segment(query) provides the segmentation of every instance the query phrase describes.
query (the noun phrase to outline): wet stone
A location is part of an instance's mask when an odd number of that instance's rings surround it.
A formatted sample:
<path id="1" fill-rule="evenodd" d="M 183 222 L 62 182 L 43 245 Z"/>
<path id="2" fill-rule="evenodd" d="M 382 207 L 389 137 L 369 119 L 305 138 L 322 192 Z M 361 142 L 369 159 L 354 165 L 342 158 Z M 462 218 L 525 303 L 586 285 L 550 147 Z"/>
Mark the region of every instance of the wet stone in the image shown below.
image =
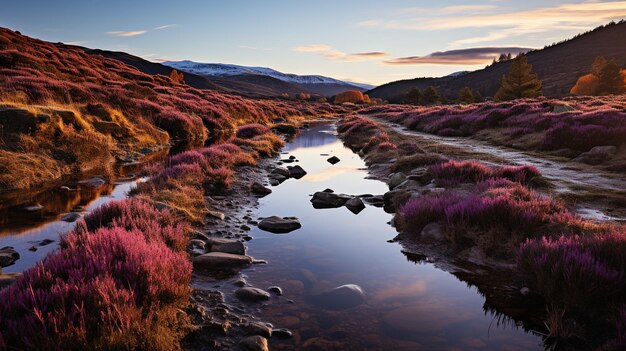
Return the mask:
<path id="1" fill-rule="evenodd" d="M 322 192 L 315 192 L 311 200 L 310 200 L 314 208 L 318 209 L 333 208 L 337 208 L 343 206 L 351 197 L 347 195 L 331 193 L 322 191 Z"/>
<path id="2" fill-rule="evenodd" d="M 313 303 L 325 309 L 332 310 L 342 310 L 352 308 L 360 305 L 365 302 L 366 296 L 364 291 L 360 286 L 353 284 L 346 284 L 319 294 L 311 296 L 311 299 Z"/>
<path id="3" fill-rule="evenodd" d="M 239 347 L 244 351 L 269 351 L 267 339 L 261 336 L 256 335 L 256 336 L 247 337 L 239 342 Z"/>
<path id="4" fill-rule="evenodd" d="M 288 233 L 302 227 L 299 221 L 296 217 L 283 217 L 273 216 L 261 220 L 258 226 L 259 229 L 270 232 L 279 234 Z"/>
<path id="5" fill-rule="evenodd" d="M 62 221 L 71 223 L 74 222 L 80 218 L 82 216 L 78 213 L 74 212 L 70 212 L 62 217 L 61 220 Z"/>
<path id="6" fill-rule="evenodd" d="M 289 168 L 289 174 L 291 178 L 299 179 L 305 176 L 307 173 L 301 166 L 297 165 L 296 166 L 290 167 Z"/>
<path id="7" fill-rule="evenodd" d="M 360 213 L 365 207 L 365 205 L 361 199 L 357 197 L 355 197 L 345 202 L 345 207 L 353 213 L 356 214 Z"/>
<path id="8" fill-rule="evenodd" d="M 258 288 L 248 287 L 244 287 L 239 289 L 235 292 L 235 296 L 240 300 L 244 301 L 255 302 L 265 301 L 269 300 L 270 296 L 268 292 Z"/>
<path id="9" fill-rule="evenodd" d="M 340 159 L 337 157 L 335 156 L 333 156 L 329 158 L 328 157 L 327 162 L 328 162 L 333 165 L 334 165 L 340 162 Z"/>
<path id="10" fill-rule="evenodd" d="M 278 296 L 282 296 L 283 294 L 283 292 L 281 288 L 277 286 L 272 286 L 267 289 L 267 290 L 272 293 Z"/>
<path id="11" fill-rule="evenodd" d="M 253 261 L 252 257 L 245 255 L 240 255 L 218 252 L 211 252 L 196 257 L 192 260 L 195 267 L 204 269 L 213 270 L 227 269 L 243 267 L 250 265 Z"/>
<path id="12" fill-rule="evenodd" d="M 281 339 L 288 339 L 292 337 L 293 335 L 293 333 L 289 330 L 285 328 L 280 328 L 272 330 L 271 336 L 274 338 Z"/>
<path id="13" fill-rule="evenodd" d="M 19 253 L 12 247 L 8 246 L 0 249 L 0 268 L 2 267 L 6 267 L 14 264 L 20 257 Z"/>

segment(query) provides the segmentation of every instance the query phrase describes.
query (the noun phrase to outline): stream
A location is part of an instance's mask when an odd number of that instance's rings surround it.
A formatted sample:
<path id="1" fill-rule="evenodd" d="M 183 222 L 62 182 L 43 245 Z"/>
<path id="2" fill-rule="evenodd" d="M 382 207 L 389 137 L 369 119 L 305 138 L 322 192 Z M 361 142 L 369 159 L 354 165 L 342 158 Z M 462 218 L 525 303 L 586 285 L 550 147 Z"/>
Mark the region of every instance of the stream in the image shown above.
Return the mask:
<path id="1" fill-rule="evenodd" d="M 384 182 L 368 179 L 364 162 L 338 139 L 331 125 L 325 125 L 301 132 L 284 150 L 295 157 L 308 174 L 299 180 L 291 179 L 273 188 L 272 193 L 260 200 L 256 217 L 283 216 L 297 216 L 303 228 L 287 234 L 273 234 L 254 227 L 250 234 L 255 239 L 248 243 L 248 254 L 259 260 L 267 260 L 267 264 L 255 265 L 241 272 L 249 285 L 263 289 L 273 286 L 281 287 L 285 295 L 275 296 L 266 303 L 241 303 L 234 296 L 236 276 L 228 280 L 196 279 L 194 284 L 201 288 L 217 287 L 225 294 L 227 303 L 273 324 L 275 328 L 289 328 L 294 337 L 283 340 L 270 338 L 270 350 L 328 349 L 336 350 L 544 350 L 541 338 L 504 317 L 495 315 L 483 309 L 485 301 L 476 288 L 469 286 L 452 275 L 437 268 L 426 260 L 414 263 L 403 254 L 398 243 L 387 243 L 398 234 L 388 223 L 392 217 L 380 208 L 368 206 L 357 216 L 344 207 L 333 209 L 314 209 L 310 201 L 312 193 L 329 188 L 338 193 L 353 194 L 382 194 L 388 190 Z M 357 284 L 365 293 L 365 300 L 337 298 L 333 303 L 315 298 L 319 293 L 347 284 Z M 339 157 L 341 161 L 334 166 L 326 161 L 330 154 Z"/>
<path id="2" fill-rule="evenodd" d="M 247 243 L 248 254 L 259 260 L 266 260 L 268 264 L 256 264 L 227 279 L 195 276 L 193 283 L 195 288 L 216 289 L 224 292 L 226 303 L 240 312 L 271 323 L 277 328 L 287 328 L 294 334 L 290 339 L 270 338 L 271 350 L 391 350 L 544 350 L 542 338 L 504 316 L 493 314 L 476 288 L 468 285 L 453 275 L 437 268 L 427 259 L 416 261 L 403 254 L 399 243 L 387 242 L 398 234 L 388 223 L 392 217 L 380 208 L 368 206 L 356 216 L 344 207 L 333 209 L 314 209 L 310 201 L 312 193 L 329 188 L 338 193 L 353 194 L 383 194 L 388 190 L 385 183 L 369 179 L 364 162 L 338 139 L 332 125 L 322 125 L 304 131 L 284 147 L 283 152 L 295 157 L 308 174 L 299 180 L 290 179 L 272 189 L 272 194 L 260 199 L 254 217 L 297 216 L 302 224 L 302 228 L 287 234 L 273 234 L 253 227 L 250 234 L 255 239 Z M 140 179 L 129 179 L 96 189 L 81 187 L 71 192 L 51 191 L 35 199 L 44 209 L 30 214 L 15 208 L 1 213 L 0 247 L 13 246 L 22 256 L 14 265 L 4 268 L 2 272 L 20 272 L 33 265 L 58 246 L 59 236 L 73 228 L 76 223 L 59 220 L 66 213 L 74 211 L 83 214 L 109 201 L 126 197 L 128 192 Z M 283 296 L 274 296 L 267 303 L 243 303 L 234 297 L 235 281 L 243 277 L 252 286 L 264 289 L 277 285 L 283 290 Z M 314 298 L 321 293 L 346 284 L 357 285 L 364 295 L 325 301 Z M 325 160 L 332 155 L 339 157 L 340 162 L 333 166 Z"/>

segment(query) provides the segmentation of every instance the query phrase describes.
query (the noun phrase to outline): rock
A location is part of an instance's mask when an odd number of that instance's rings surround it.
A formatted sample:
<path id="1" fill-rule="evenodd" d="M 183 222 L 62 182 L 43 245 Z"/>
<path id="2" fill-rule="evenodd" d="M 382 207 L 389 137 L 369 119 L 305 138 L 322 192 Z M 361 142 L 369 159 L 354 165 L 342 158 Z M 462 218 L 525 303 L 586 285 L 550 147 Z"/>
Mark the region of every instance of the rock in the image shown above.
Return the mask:
<path id="1" fill-rule="evenodd" d="M 280 328 L 272 330 L 271 336 L 274 338 L 281 339 L 288 339 L 292 337 L 293 335 L 293 333 L 289 330 L 285 328 Z"/>
<path id="2" fill-rule="evenodd" d="M 355 197 L 345 202 L 345 207 L 353 213 L 356 214 L 360 213 L 365 207 L 365 205 L 361 199 L 357 197 Z"/>
<path id="3" fill-rule="evenodd" d="M 206 249 L 211 252 L 220 252 L 239 255 L 245 255 L 245 246 L 242 242 L 234 240 L 219 238 L 209 238 L 206 245 Z"/>
<path id="4" fill-rule="evenodd" d="M 421 238 L 430 241 L 440 241 L 444 239 L 442 228 L 442 227 L 439 223 L 433 222 L 428 224 L 422 229 L 422 230 L 420 234 Z"/>
<path id="5" fill-rule="evenodd" d="M 244 351 L 269 351 L 267 339 L 261 336 L 255 335 L 256 336 L 251 336 L 244 339 L 239 342 L 239 347 Z"/>
<path id="6" fill-rule="evenodd" d="M 273 178 L 269 180 L 269 182 L 271 186 L 276 186 L 280 185 L 281 182 L 278 180 Z"/>
<path id="7" fill-rule="evenodd" d="M 32 204 L 34 205 L 27 206 L 23 208 L 24 211 L 31 212 L 37 212 L 43 210 L 44 207 L 40 204 Z"/>
<path id="8" fill-rule="evenodd" d="M 378 207 L 383 207 L 384 205 L 384 200 L 382 195 L 378 195 L 374 196 L 368 197 L 363 198 L 363 201 L 373 206 Z"/>
<path id="9" fill-rule="evenodd" d="M 262 184 L 258 182 L 253 182 L 250 187 L 251 192 L 255 195 L 262 197 L 272 193 L 272 190 L 266 187 Z"/>
<path id="10" fill-rule="evenodd" d="M 277 286 L 272 286 L 267 289 L 269 292 L 273 293 L 278 296 L 282 296 L 283 294 L 283 292 L 281 288 Z"/>
<path id="11" fill-rule="evenodd" d="M 313 303 L 325 309 L 332 310 L 342 310 L 355 307 L 365 302 L 366 296 L 364 291 L 360 286 L 353 284 L 347 284 L 319 294 L 311 296 L 311 299 Z"/>
<path id="12" fill-rule="evenodd" d="M 296 179 L 299 179 L 305 176 L 307 173 L 301 166 L 297 165 L 295 166 L 291 167 L 288 167 L 289 171 L 289 176 Z"/>
<path id="13" fill-rule="evenodd" d="M 1 273 L 0 271 L 0 289 L 1 289 L 11 284 L 18 278 L 23 274 L 21 273 Z"/>
<path id="14" fill-rule="evenodd" d="M 212 217 L 223 221 L 225 218 L 225 214 L 222 212 L 210 210 L 207 210 L 207 214 Z"/>
<path id="15" fill-rule="evenodd" d="M 288 159 L 281 159 L 280 161 L 284 163 L 291 163 L 295 162 L 295 160 L 290 158 Z"/>
<path id="16" fill-rule="evenodd" d="M 281 167 L 277 167 L 272 170 L 271 174 L 276 175 L 280 175 L 286 178 L 290 177 L 290 172 L 288 169 Z"/>
<path id="17" fill-rule="evenodd" d="M 328 157 L 327 162 L 328 162 L 332 164 L 332 165 L 336 164 L 341 161 L 340 160 L 338 157 L 334 156 L 333 156 L 329 158 Z"/>
<path id="18" fill-rule="evenodd" d="M 552 110 L 553 113 L 561 113 L 575 111 L 577 110 L 569 104 L 562 103 L 558 103 L 560 104 L 554 104 Z"/>
<path id="19" fill-rule="evenodd" d="M 218 252 L 211 252 L 193 258 L 192 261 L 195 267 L 211 270 L 230 269 L 244 267 L 252 264 L 253 258 L 249 256 Z"/>
<path id="20" fill-rule="evenodd" d="M 393 189 L 400 184 L 406 180 L 406 176 L 405 174 L 401 172 L 397 172 L 390 175 L 388 182 L 389 189 Z"/>
<path id="21" fill-rule="evenodd" d="M 0 249 L 0 268 L 2 267 L 6 267 L 14 264 L 20 257 L 19 253 L 12 247 L 8 246 Z"/>
<path id="22" fill-rule="evenodd" d="M 581 162 L 593 165 L 597 165 L 602 163 L 614 156 L 618 149 L 614 146 L 610 145 L 608 146 L 598 146 L 594 147 L 589 151 L 581 154 L 573 160 L 576 161 Z"/>
<path id="23" fill-rule="evenodd" d="M 318 209 L 331 208 L 337 208 L 345 205 L 347 201 L 351 199 L 351 197 L 347 195 L 343 194 L 338 194 L 326 192 L 315 192 L 311 200 L 310 200 L 314 208 Z"/>
<path id="24" fill-rule="evenodd" d="M 251 322 L 243 325 L 242 327 L 248 336 L 249 335 L 260 335 L 260 336 L 268 338 L 272 336 L 273 331 L 270 327 L 263 323 L 257 322 Z"/>
<path id="25" fill-rule="evenodd" d="M 383 195 L 384 208 L 385 212 L 390 213 L 394 213 L 399 205 L 407 201 L 411 197 L 411 193 L 405 190 L 401 189 L 395 189 L 397 190 L 392 190 L 388 192 Z"/>
<path id="26" fill-rule="evenodd" d="M 54 242 L 54 240 L 50 239 L 46 239 L 42 240 L 39 244 L 41 246 L 45 246 L 50 244 Z"/>
<path id="27" fill-rule="evenodd" d="M 81 216 L 79 213 L 75 212 L 70 212 L 63 216 L 60 220 L 66 222 L 74 222 L 80 218 Z"/>
<path id="28" fill-rule="evenodd" d="M 192 239 L 188 241 L 188 247 L 187 245 L 188 252 L 192 253 L 194 256 L 198 256 L 203 254 L 206 253 L 206 242 L 202 240 L 198 239 Z"/>
<path id="29" fill-rule="evenodd" d="M 269 300 L 270 296 L 268 292 L 258 288 L 248 287 L 243 287 L 236 290 L 235 295 L 239 300 L 252 302 L 256 302 Z"/>
<path id="30" fill-rule="evenodd" d="M 324 192 L 329 193 L 334 193 L 334 190 L 333 190 L 329 188 L 326 189 L 322 191 Z"/>
<path id="31" fill-rule="evenodd" d="M 243 278 L 242 278 L 238 279 L 238 280 L 234 282 L 234 285 L 239 287 L 243 287 L 247 285 L 247 281 Z"/>
<path id="32" fill-rule="evenodd" d="M 271 180 L 277 181 L 279 184 L 287 180 L 289 178 L 279 174 L 271 174 L 269 180 L 270 178 L 270 183 L 271 185 Z"/>
<path id="33" fill-rule="evenodd" d="M 79 184 L 82 184 L 90 187 L 97 188 L 98 188 L 106 184 L 106 181 L 103 179 L 97 176 L 94 177 L 90 179 L 80 181 Z"/>
<path id="34" fill-rule="evenodd" d="M 283 217 L 273 216 L 264 219 L 259 223 L 258 228 L 262 230 L 274 233 L 288 233 L 302 227 L 299 221 L 296 217 Z"/>

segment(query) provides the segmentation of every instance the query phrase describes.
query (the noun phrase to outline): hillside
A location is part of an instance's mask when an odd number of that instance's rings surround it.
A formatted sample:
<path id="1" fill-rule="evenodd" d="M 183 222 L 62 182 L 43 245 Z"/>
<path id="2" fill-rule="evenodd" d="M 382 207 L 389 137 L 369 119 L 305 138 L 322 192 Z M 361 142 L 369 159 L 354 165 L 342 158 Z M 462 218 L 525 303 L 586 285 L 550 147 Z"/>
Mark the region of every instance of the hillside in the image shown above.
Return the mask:
<path id="1" fill-rule="evenodd" d="M 369 85 L 342 81 L 337 79 L 316 75 L 302 75 L 288 74 L 264 67 L 252 67 L 227 64 L 203 63 L 188 61 L 172 61 L 164 62 L 164 65 L 174 68 L 180 71 L 197 75 L 219 83 L 224 86 L 236 86 L 237 83 L 246 82 L 257 86 L 256 91 L 264 91 L 269 95 L 279 96 L 283 93 L 297 93 L 302 92 L 325 96 L 331 96 L 346 90 L 357 90 L 364 91 L 373 87 Z"/>
<path id="2" fill-rule="evenodd" d="M 527 53 L 528 60 L 533 66 L 535 71 L 543 82 L 543 92 L 546 97 L 562 97 L 568 95 L 569 91 L 579 77 L 589 72 L 591 64 L 597 55 L 613 58 L 622 66 L 626 66 L 626 46 L 623 41 L 626 36 L 626 22 L 604 26 L 553 46 Z M 371 97 L 382 98 L 391 102 L 400 102 L 401 97 L 412 88 L 416 87 L 422 89 L 432 85 L 437 87 L 441 93 L 450 98 L 456 98 L 460 89 L 466 86 L 479 91 L 484 96 L 493 96 L 500 85 L 500 78 L 509 70 L 510 62 L 501 62 L 486 68 L 456 77 L 428 78 L 421 78 L 397 81 L 382 85 L 367 92 Z"/>
<path id="3" fill-rule="evenodd" d="M 149 75 L 124 62 L 107 57 L 103 52 L 33 39 L 0 27 L 0 185 L 3 190 L 26 188 L 57 180 L 68 175 L 87 172 L 108 173 L 115 160 L 133 160 L 145 154 L 176 142 L 190 147 L 203 145 L 209 141 L 228 138 L 239 124 L 258 122 L 269 124 L 272 119 L 323 113 L 333 108 L 327 105 L 298 105 L 286 102 L 250 99 L 176 83 L 163 74 L 165 65 L 151 64 L 124 53 L 114 55 L 133 62 Z M 200 77 L 184 76 L 191 83 L 200 87 L 212 87 Z"/>

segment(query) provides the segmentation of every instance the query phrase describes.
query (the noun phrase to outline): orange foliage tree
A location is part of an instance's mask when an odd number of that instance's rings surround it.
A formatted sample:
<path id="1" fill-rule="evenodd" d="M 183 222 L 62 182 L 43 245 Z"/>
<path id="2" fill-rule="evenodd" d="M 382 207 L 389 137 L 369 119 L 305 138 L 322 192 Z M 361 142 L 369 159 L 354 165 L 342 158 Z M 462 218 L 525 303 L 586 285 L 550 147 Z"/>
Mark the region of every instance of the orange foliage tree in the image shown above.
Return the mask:
<path id="1" fill-rule="evenodd" d="M 172 70 L 172 71 L 170 75 L 170 79 L 176 84 L 184 84 L 184 74 L 179 72 L 176 70 Z"/>
<path id="2" fill-rule="evenodd" d="M 355 90 L 349 90 L 344 92 L 337 94 L 334 100 L 335 104 L 348 103 L 353 103 L 357 104 L 370 103 L 370 99 L 368 95 L 362 93 L 362 92 Z"/>
<path id="3" fill-rule="evenodd" d="M 594 61 L 591 67 L 591 73 L 580 77 L 570 91 L 571 94 L 580 95 L 603 95 L 620 94 L 626 92 L 626 70 L 621 70 L 614 60 L 608 60 L 599 55 Z"/>
<path id="4" fill-rule="evenodd" d="M 599 79 L 595 75 L 591 74 L 587 74 L 579 78 L 576 83 L 572 88 L 570 92 L 571 94 L 580 95 L 595 95 L 598 89 L 599 83 Z"/>

